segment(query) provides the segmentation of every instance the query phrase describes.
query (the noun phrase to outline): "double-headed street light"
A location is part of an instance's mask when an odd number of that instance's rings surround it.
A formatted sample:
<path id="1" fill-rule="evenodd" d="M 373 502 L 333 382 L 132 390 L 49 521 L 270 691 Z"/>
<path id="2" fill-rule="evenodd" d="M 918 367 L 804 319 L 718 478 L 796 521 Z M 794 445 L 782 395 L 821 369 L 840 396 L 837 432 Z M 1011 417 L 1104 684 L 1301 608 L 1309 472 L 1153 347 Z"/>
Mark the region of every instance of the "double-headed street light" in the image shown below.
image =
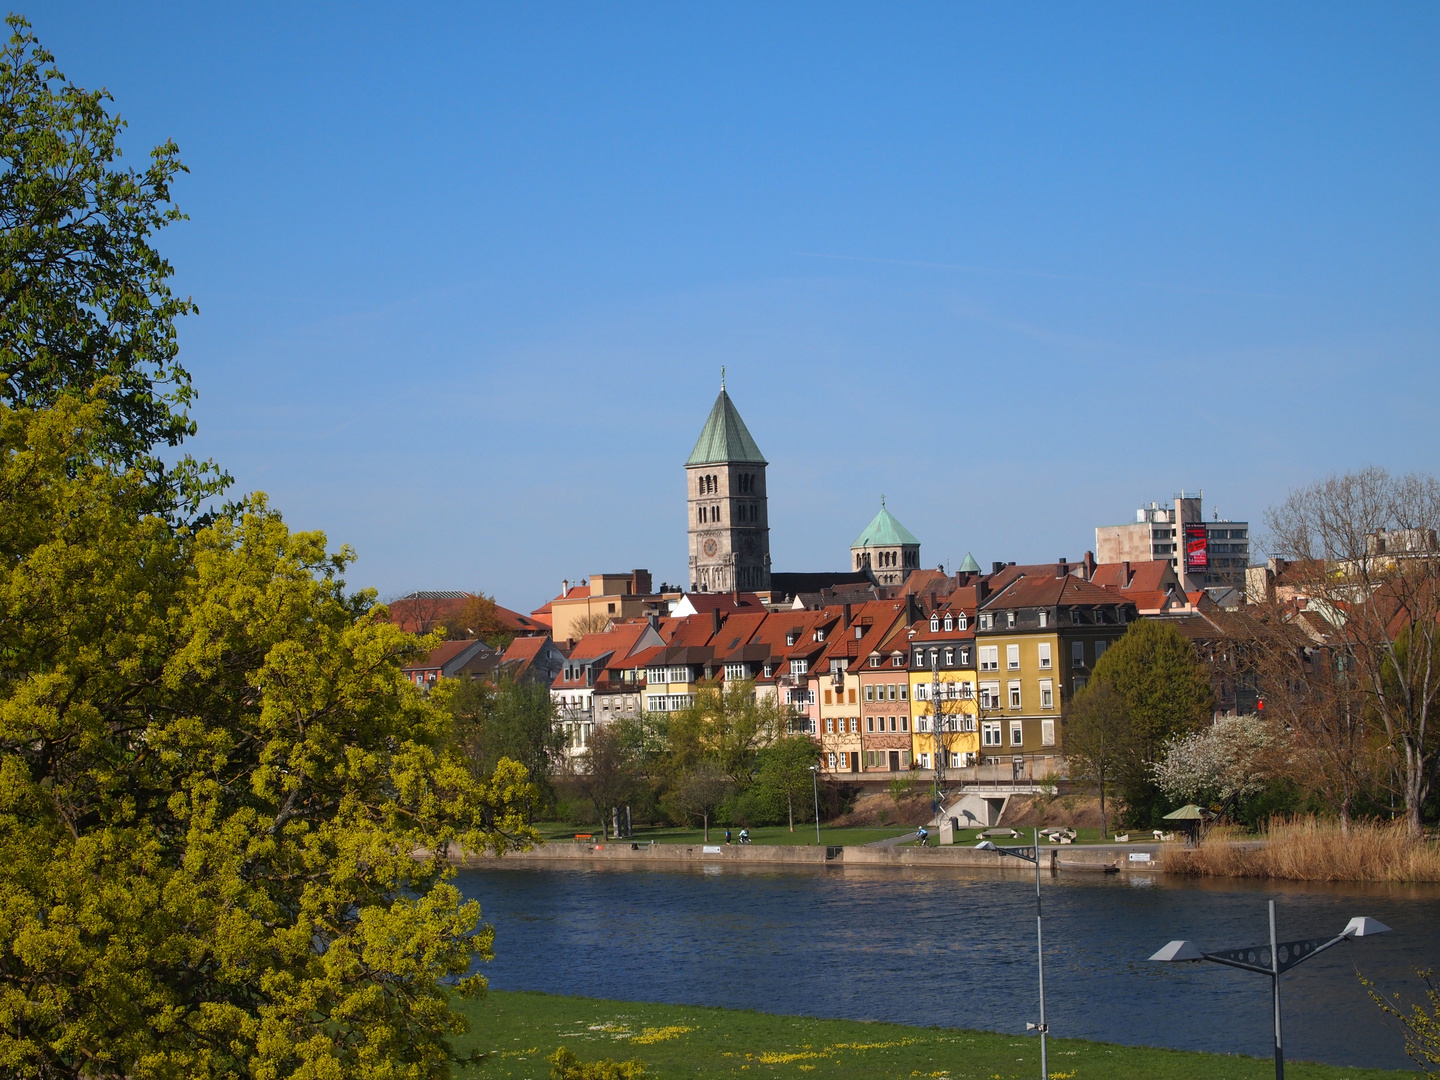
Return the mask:
<path id="1" fill-rule="evenodd" d="M 1043 958 L 1043 926 L 1040 885 L 1040 848 L 1038 840 L 1038 827 L 1036 827 L 1033 849 L 1025 847 L 1000 847 L 987 840 L 983 840 L 976 845 L 976 849 L 996 851 L 1000 856 L 1009 856 L 1033 862 L 1036 868 L 1037 959 L 1039 990 L 1039 1024 L 1027 1022 L 1026 1029 L 1038 1031 L 1040 1039 L 1041 1080 L 1049 1080 L 1046 1037 L 1048 1033 L 1048 1025 L 1046 1021 Z"/>
<path id="2" fill-rule="evenodd" d="M 1352 918 L 1340 934 L 1327 940 L 1322 938 L 1277 942 L 1275 901 L 1269 900 L 1269 946 L 1258 946 L 1207 953 L 1188 941 L 1180 940 L 1172 941 L 1148 959 L 1154 961 L 1173 962 L 1208 961 L 1265 975 L 1271 978 L 1274 1025 L 1275 1080 L 1283 1080 L 1284 1072 L 1279 975 L 1342 941 L 1389 932 L 1390 928 L 1372 918 L 1360 916 Z"/>

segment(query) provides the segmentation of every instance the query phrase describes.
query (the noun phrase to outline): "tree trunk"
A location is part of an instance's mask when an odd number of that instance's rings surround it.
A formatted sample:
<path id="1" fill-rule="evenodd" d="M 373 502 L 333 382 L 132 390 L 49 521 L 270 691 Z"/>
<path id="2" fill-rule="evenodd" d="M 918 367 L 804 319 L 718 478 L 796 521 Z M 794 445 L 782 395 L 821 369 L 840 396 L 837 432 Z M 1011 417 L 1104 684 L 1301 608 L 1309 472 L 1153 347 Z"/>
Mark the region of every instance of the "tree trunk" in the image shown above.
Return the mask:
<path id="1" fill-rule="evenodd" d="M 1100 801 L 1100 809 L 1102 820 L 1102 842 L 1107 838 L 1108 834 L 1107 822 L 1105 806 L 1105 782 L 1102 774 L 1100 781 L 1099 789 Z"/>
<path id="2" fill-rule="evenodd" d="M 1351 828 L 1351 804 L 1352 800 L 1350 796 L 1346 795 L 1342 800 L 1339 807 L 1339 821 L 1341 836 L 1347 838 L 1350 836 Z"/>
<path id="3" fill-rule="evenodd" d="M 789 819 L 789 832 L 795 833 L 793 806 L 793 796 L 787 795 L 787 807 Z"/>
<path id="4" fill-rule="evenodd" d="M 710 838 L 709 835 L 708 812 L 702 815 L 704 834 L 703 832 L 704 842 L 708 844 Z"/>

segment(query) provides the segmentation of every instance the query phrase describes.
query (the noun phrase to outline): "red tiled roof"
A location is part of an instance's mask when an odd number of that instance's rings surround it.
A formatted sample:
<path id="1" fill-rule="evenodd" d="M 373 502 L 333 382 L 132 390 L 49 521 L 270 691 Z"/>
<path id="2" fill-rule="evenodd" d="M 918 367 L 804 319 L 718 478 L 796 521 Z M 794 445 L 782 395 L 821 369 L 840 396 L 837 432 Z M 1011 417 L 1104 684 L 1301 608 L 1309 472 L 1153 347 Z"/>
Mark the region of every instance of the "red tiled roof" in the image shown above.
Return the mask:
<path id="1" fill-rule="evenodd" d="M 1176 581 L 1170 561 L 1163 560 L 1130 561 L 1128 582 L 1125 562 L 1096 564 L 1091 582 L 1100 586 L 1124 589 L 1128 591 L 1160 591 L 1164 589 L 1167 579 L 1172 582 Z"/>
<path id="2" fill-rule="evenodd" d="M 461 640 L 459 641 L 447 641 L 429 652 L 423 661 L 417 661 L 406 666 L 404 670 L 414 670 L 434 668 L 438 669 L 462 652 L 475 644 L 474 640 Z"/>
<path id="3" fill-rule="evenodd" d="M 1043 576 L 1021 575 L 1007 584 L 982 606 L 987 610 L 1011 607 L 1044 607 L 1060 605 L 1104 606 L 1127 603 L 1128 599 L 1118 591 L 1100 587 L 1071 574 L 1062 578 L 1057 576 L 1054 565 L 1042 564 L 1037 569 L 1049 571 Z M 1021 569 L 1013 566 L 1010 570 Z"/>

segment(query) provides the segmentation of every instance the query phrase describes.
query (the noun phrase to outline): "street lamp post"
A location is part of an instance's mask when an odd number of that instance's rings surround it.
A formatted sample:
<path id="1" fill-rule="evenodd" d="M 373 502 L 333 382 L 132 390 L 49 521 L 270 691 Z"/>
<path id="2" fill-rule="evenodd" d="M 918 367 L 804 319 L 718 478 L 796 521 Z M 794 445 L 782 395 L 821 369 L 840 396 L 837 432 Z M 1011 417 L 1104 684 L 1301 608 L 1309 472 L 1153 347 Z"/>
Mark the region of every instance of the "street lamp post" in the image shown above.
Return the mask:
<path id="1" fill-rule="evenodd" d="M 1026 1029 L 1038 1031 L 1040 1040 L 1041 1080 L 1049 1080 L 1047 1046 L 1048 1024 L 1046 1020 L 1043 957 L 1043 922 L 1041 900 L 1041 878 L 1038 835 L 1038 825 L 1035 829 L 1033 850 L 1025 847 L 1000 847 L 984 839 L 975 846 L 981 850 L 995 850 L 999 855 L 1017 858 L 1035 863 L 1036 874 L 1037 963 L 1039 990 L 1039 1024 L 1027 1022 Z"/>
<path id="2" fill-rule="evenodd" d="M 818 765 L 813 765 L 809 767 L 812 774 L 812 785 L 814 796 L 816 838 L 817 847 L 821 844 L 819 815 L 818 804 Z"/>
<path id="3" fill-rule="evenodd" d="M 1317 938 L 1277 943 L 1275 901 L 1268 902 L 1269 920 L 1269 945 L 1265 945 L 1207 953 L 1188 941 L 1180 940 L 1172 941 L 1148 959 L 1154 961 L 1173 962 L 1208 961 L 1265 975 L 1271 978 L 1274 1027 L 1275 1080 L 1283 1080 L 1284 1069 L 1280 998 L 1280 975 L 1332 946 L 1351 939 L 1389 932 L 1390 928 L 1372 918 L 1359 916 L 1352 918 L 1341 933 L 1330 939 Z"/>

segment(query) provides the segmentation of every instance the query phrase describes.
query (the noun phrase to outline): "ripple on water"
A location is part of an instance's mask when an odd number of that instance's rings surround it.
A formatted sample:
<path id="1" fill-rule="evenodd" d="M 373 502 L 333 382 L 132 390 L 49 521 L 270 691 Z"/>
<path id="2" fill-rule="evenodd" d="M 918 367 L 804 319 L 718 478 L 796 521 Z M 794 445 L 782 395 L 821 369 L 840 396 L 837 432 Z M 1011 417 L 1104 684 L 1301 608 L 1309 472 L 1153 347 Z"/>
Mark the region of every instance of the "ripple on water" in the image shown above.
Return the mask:
<path id="1" fill-rule="evenodd" d="M 1034 881 L 947 872 L 852 870 L 751 871 L 711 866 L 698 870 L 558 869 L 466 870 L 458 882 L 496 928 L 496 959 L 484 969 L 494 987 L 918 1024 L 956 1025 L 1020 1033 L 1036 1016 Z M 1211 949 L 1260 944 L 1268 934 L 1264 901 L 1276 897 L 1282 939 L 1337 933 L 1353 914 L 1369 914 L 1397 932 L 1336 948 L 1282 978 L 1287 1058 L 1406 1068 L 1403 1046 L 1361 988 L 1355 968 L 1387 989 L 1415 989 L 1414 967 L 1440 963 L 1440 889 L 1411 886 L 1306 885 L 1063 874 L 1044 881 L 1047 1010 L 1054 1035 L 1268 1056 L 1272 1048 L 1268 979 L 1211 965 L 1153 965 L 1144 958 L 1171 939 L 1185 938 Z"/>

